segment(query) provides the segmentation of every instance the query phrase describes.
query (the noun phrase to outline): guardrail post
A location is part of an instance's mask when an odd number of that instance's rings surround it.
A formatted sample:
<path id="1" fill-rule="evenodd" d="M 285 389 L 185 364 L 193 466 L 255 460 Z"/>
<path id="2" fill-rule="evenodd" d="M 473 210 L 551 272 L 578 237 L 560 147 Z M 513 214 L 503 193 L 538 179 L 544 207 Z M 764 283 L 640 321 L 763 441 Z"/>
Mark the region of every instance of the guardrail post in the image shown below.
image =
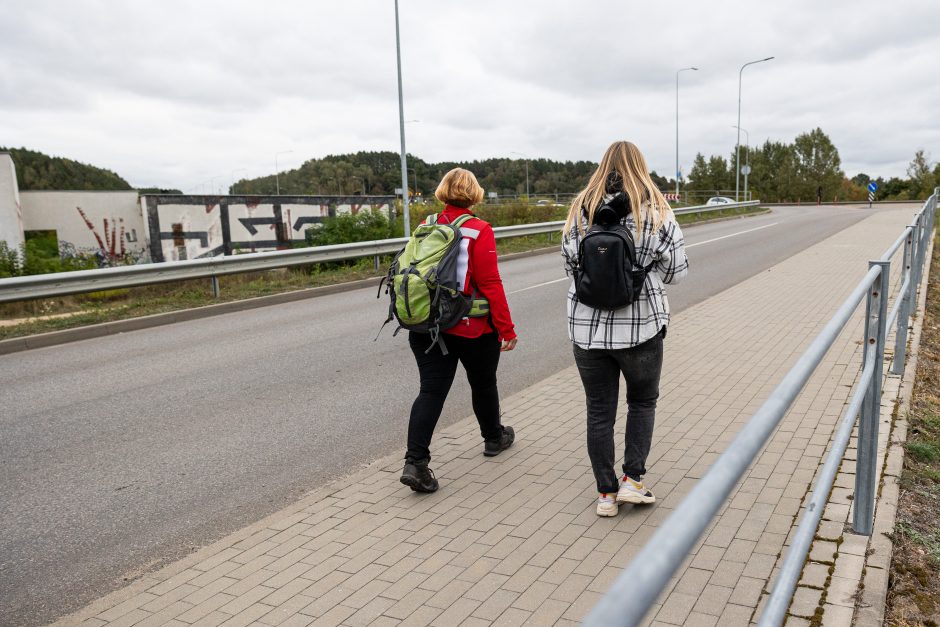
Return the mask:
<path id="1" fill-rule="evenodd" d="M 214 299 L 220 297 L 220 287 L 218 277 L 214 275 L 210 277 L 211 286 Z"/>
<path id="2" fill-rule="evenodd" d="M 923 211 L 918 217 L 916 221 L 916 227 L 914 233 L 912 260 L 911 311 L 916 311 L 918 300 L 918 289 L 920 282 L 920 269 L 922 264 L 923 254 L 923 237 L 925 216 Z"/>
<path id="3" fill-rule="evenodd" d="M 887 310 L 888 281 L 890 273 L 890 261 L 869 261 L 869 268 L 880 266 L 881 273 L 869 289 L 866 310 L 863 362 L 863 369 L 869 358 L 875 359 L 874 372 L 861 409 L 857 447 L 853 529 L 858 534 L 871 535 L 873 523 L 878 435 L 882 387 L 883 363 Z"/>
<path id="4" fill-rule="evenodd" d="M 898 294 L 898 298 L 902 299 L 898 314 L 894 355 L 890 372 L 896 375 L 903 375 L 906 358 L 906 348 L 908 328 L 911 309 L 911 285 L 913 284 L 912 261 L 913 226 L 909 228 L 905 243 L 902 261 L 902 273 L 899 281 L 903 284 L 906 276 L 908 280 L 908 286 L 903 294 Z"/>
<path id="5" fill-rule="evenodd" d="M 380 269 L 380 256 L 375 254 L 374 259 L 374 270 L 377 271 Z"/>

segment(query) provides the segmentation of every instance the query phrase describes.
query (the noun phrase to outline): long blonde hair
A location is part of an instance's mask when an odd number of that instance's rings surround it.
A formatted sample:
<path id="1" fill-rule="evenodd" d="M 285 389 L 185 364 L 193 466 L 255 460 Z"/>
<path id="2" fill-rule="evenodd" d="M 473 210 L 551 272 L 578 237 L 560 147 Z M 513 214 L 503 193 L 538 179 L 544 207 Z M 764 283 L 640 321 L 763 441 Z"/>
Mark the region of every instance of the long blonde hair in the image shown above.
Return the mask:
<path id="1" fill-rule="evenodd" d="M 622 190 L 629 198 L 638 237 L 643 228 L 644 218 L 650 218 L 655 231 L 671 213 L 671 209 L 663 195 L 650 177 L 645 160 L 641 152 L 633 143 L 625 141 L 615 141 L 606 151 L 587 185 L 572 201 L 563 232 L 567 235 L 575 224 L 583 234 L 584 227 L 580 218 L 582 208 L 586 209 L 588 226 L 593 224 L 595 210 L 601 206 L 605 197 L 609 193 L 608 186 L 610 177 L 616 173 L 622 185 Z"/>

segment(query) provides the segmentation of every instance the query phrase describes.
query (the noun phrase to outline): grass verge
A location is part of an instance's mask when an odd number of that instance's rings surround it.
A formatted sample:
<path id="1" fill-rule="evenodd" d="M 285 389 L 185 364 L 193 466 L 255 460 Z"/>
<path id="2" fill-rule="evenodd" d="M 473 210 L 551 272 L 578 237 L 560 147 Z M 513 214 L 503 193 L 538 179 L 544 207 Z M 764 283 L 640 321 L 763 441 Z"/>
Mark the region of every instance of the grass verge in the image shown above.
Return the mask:
<path id="1" fill-rule="evenodd" d="M 885 624 L 902 626 L 911 625 L 937 626 L 940 622 L 940 255 L 936 254 L 938 238 L 929 276 L 925 309 L 909 422 L 896 525 L 885 620 Z"/>
<path id="2" fill-rule="evenodd" d="M 382 277 L 391 260 L 391 256 L 380 259 L 380 270 L 375 271 L 373 258 L 341 263 L 323 264 L 220 277 L 220 298 L 213 297 L 209 278 L 49 299 L 0 304 L 0 340 L 179 310 L 364 279 Z M 544 234 L 500 240 L 498 246 L 501 255 L 559 246 L 559 234 Z M 701 213 L 678 215 L 678 220 L 681 225 L 766 212 L 758 208 L 739 208 Z"/>

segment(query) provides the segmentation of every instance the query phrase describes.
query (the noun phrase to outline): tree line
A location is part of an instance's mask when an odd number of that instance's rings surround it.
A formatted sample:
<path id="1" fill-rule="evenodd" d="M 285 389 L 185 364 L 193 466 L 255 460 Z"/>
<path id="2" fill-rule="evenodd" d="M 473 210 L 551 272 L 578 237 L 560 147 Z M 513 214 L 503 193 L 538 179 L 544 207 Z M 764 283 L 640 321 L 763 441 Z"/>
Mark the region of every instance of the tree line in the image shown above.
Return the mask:
<path id="1" fill-rule="evenodd" d="M 819 197 L 824 201 L 853 200 L 866 200 L 868 195 L 867 185 L 874 180 L 878 186 L 875 196 L 877 200 L 925 199 L 932 193 L 935 186 L 940 185 L 940 164 L 932 164 L 922 149 L 917 151 L 907 170 L 908 177 L 873 178 L 868 174 L 860 173 L 848 178 L 842 169 L 838 150 L 822 129 L 818 128 L 798 135 L 791 144 L 768 140 L 760 147 L 741 147 L 740 165 L 749 164 L 751 169 L 747 181 L 750 197 L 769 202 L 813 202 Z M 682 188 L 712 193 L 718 195 L 736 188 L 735 153 L 733 149 L 729 159 L 714 154 L 707 159 L 700 152 L 696 156 L 686 181 L 681 181 Z M 738 184 L 743 195 L 744 179 L 743 173 Z"/>
<path id="2" fill-rule="evenodd" d="M 361 151 L 353 154 L 332 155 L 317 159 L 310 159 L 297 168 L 280 173 L 276 180 L 274 175 L 240 180 L 229 189 L 231 194 L 273 194 L 279 186 L 281 194 L 341 195 L 364 194 L 392 195 L 395 189 L 403 187 L 399 153 L 388 151 Z M 493 158 L 473 161 L 451 161 L 432 163 L 408 154 L 408 188 L 415 197 L 430 197 L 445 173 L 456 166 L 473 171 L 484 188 L 501 196 L 517 196 L 526 194 L 526 171 L 528 171 L 528 192 L 532 196 L 572 193 L 584 187 L 597 164 L 589 161 L 556 161 L 544 158 L 526 159 Z M 653 172 L 656 183 L 666 186 L 669 181 Z"/>
<path id="3" fill-rule="evenodd" d="M 132 190 L 132 186 L 124 179 L 114 172 L 65 158 L 50 156 L 41 152 L 20 148 L 8 148 L 0 147 L 0 152 L 9 153 L 16 169 L 17 184 L 20 190 Z"/>

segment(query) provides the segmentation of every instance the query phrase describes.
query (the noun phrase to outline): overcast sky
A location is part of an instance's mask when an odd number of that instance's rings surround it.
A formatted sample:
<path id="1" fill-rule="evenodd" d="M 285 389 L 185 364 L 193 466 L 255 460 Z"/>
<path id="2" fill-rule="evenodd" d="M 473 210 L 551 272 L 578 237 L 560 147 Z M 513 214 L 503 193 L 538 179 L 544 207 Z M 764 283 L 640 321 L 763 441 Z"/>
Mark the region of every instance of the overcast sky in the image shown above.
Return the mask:
<path id="1" fill-rule="evenodd" d="M 405 119 L 407 151 L 431 162 L 525 155 L 563 160 L 597 160 L 611 140 L 630 139 L 646 154 L 650 169 L 671 176 L 675 168 L 676 69 L 695 65 L 700 71 L 680 74 L 680 166 L 686 171 L 696 153 L 730 155 L 735 145 L 739 68 L 746 62 L 773 55 L 776 59 L 744 69 L 741 126 L 749 131 L 751 143 L 792 140 L 797 134 L 820 126 L 836 143 L 846 174 L 902 175 L 917 148 L 940 159 L 940 3 L 934 0 L 746 2 L 686 0 L 674 2 L 581 1 L 400 0 Z M 137 186 L 173 187 L 195 192 L 228 185 L 233 178 L 273 174 L 276 152 L 282 171 L 313 157 L 363 150 L 400 150 L 393 0 L 283 1 L 12 0 L 3 4 L 0 28 L 0 145 L 22 146 L 112 169 Z"/>

